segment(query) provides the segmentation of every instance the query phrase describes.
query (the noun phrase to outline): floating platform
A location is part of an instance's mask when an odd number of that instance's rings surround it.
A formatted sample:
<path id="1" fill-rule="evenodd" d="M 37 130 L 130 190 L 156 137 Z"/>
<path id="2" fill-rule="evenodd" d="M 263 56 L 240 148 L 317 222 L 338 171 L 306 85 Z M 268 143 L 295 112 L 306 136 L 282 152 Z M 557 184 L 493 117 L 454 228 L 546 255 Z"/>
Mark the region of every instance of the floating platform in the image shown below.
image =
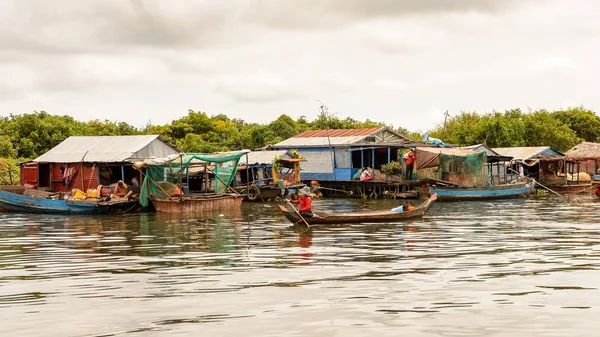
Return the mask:
<path id="1" fill-rule="evenodd" d="M 414 180 L 398 182 L 381 180 L 377 181 L 369 181 L 363 182 L 355 180 L 350 180 L 346 181 L 323 181 L 319 182 L 319 187 L 318 191 L 327 197 L 364 197 L 372 199 L 384 198 L 397 199 L 416 199 L 418 196 L 418 188 L 426 181 L 418 180 Z"/>

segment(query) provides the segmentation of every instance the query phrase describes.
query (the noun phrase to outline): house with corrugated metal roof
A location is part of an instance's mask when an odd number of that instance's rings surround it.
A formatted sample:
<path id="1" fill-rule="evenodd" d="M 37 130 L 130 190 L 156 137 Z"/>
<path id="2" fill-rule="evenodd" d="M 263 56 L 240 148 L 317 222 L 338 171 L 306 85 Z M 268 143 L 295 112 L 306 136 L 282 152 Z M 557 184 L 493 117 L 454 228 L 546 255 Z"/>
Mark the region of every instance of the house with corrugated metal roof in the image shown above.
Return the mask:
<path id="1" fill-rule="evenodd" d="M 396 132 L 384 127 L 378 128 L 346 129 L 318 130 L 308 130 L 269 147 L 280 150 L 296 149 L 301 156 L 307 161 L 302 164 L 301 180 L 339 181 L 352 180 L 353 175 L 363 167 L 370 167 L 374 169 L 380 169 L 382 164 L 387 164 L 393 161 L 399 161 L 400 157 L 398 151 L 415 145 L 415 142 Z"/>
<path id="2" fill-rule="evenodd" d="M 523 164 L 526 176 L 536 179 L 541 184 L 550 186 L 567 184 L 567 164 L 565 155 L 559 151 L 549 146 L 543 146 L 539 147 L 521 147 L 499 148 L 493 148 L 493 150 L 501 155 L 512 157 L 514 162 Z M 512 165 L 511 169 L 516 171 L 516 165 Z"/>
<path id="3" fill-rule="evenodd" d="M 71 136 L 49 151 L 30 162 L 21 164 L 21 185 L 57 192 L 78 189 L 85 191 L 89 188 L 95 188 L 99 185 L 108 186 L 121 180 L 130 185 L 134 177 L 141 183 L 140 173 L 132 168 L 132 163 L 150 158 L 161 158 L 181 152 L 178 148 L 158 135 L 130 135 L 128 136 Z"/>

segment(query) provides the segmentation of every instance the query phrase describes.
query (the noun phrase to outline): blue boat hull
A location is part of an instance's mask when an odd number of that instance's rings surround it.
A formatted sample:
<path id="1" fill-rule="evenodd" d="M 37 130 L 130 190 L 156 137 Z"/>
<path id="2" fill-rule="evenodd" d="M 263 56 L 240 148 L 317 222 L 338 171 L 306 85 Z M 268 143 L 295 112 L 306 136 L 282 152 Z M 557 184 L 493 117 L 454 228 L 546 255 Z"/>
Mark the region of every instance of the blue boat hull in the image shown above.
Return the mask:
<path id="1" fill-rule="evenodd" d="M 58 214 L 99 214 L 108 212 L 108 207 L 99 205 L 96 203 L 84 203 L 75 201 L 59 200 L 55 200 L 32 197 L 0 190 L 0 208 L 1 208 L 7 211 L 27 213 Z"/>
<path id="2" fill-rule="evenodd" d="M 513 198 L 525 196 L 535 187 L 535 182 L 496 185 L 481 187 L 466 188 L 462 187 L 449 187 L 429 186 L 429 191 L 430 195 L 437 194 L 440 201 L 463 200 L 497 199 L 506 198 Z"/>

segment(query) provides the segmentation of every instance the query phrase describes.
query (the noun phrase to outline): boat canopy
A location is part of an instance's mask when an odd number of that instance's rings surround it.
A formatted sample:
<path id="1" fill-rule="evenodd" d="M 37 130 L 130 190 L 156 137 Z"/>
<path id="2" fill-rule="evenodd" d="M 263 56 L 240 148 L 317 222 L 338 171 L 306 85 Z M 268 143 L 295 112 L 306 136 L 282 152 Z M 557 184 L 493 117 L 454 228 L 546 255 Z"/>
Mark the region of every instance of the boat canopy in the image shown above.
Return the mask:
<path id="1" fill-rule="evenodd" d="M 202 172 L 214 174 L 215 180 L 215 184 L 214 193 L 221 194 L 225 192 L 230 185 L 235 176 L 239 162 L 241 157 L 251 151 L 247 150 L 241 150 L 239 151 L 208 153 L 184 153 L 173 155 L 163 158 L 148 159 L 134 164 L 137 169 L 146 168 L 146 172 L 140 193 L 140 203 L 143 207 L 148 205 L 150 196 L 158 198 L 168 198 L 176 189 L 181 187 L 183 178 L 187 177 L 190 172 L 199 167 L 203 168 Z"/>
<path id="2" fill-rule="evenodd" d="M 491 183 L 487 173 L 487 155 L 485 151 L 477 152 L 472 150 L 452 148 L 433 148 L 417 147 L 416 152 L 416 170 L 418 179 L 433 179 L 446 181 L 460 185 L 471 186 L 486 186 Z"/>

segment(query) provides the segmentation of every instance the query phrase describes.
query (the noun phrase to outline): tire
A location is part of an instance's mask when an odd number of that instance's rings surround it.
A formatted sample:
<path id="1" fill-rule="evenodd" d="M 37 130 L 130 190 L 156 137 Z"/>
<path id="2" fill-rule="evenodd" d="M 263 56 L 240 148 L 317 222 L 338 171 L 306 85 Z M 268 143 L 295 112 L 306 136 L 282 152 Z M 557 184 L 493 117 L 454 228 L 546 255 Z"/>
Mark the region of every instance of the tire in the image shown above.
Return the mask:
<path id="1" fill-rule="evenodd" d="M 289 190 L 288 188 L 284 188 L 282 193 L 280 193 L 280 195 L 282 198 L 286 198 L 289 194 Z"/>
<path id="2" fill-rule="evenodd" d="M 250 201 L 256 201 L 260 196 L 261 195 L 259 187 L 255 185 L 251 185 L 248 189 L 247 199 Z"/>

